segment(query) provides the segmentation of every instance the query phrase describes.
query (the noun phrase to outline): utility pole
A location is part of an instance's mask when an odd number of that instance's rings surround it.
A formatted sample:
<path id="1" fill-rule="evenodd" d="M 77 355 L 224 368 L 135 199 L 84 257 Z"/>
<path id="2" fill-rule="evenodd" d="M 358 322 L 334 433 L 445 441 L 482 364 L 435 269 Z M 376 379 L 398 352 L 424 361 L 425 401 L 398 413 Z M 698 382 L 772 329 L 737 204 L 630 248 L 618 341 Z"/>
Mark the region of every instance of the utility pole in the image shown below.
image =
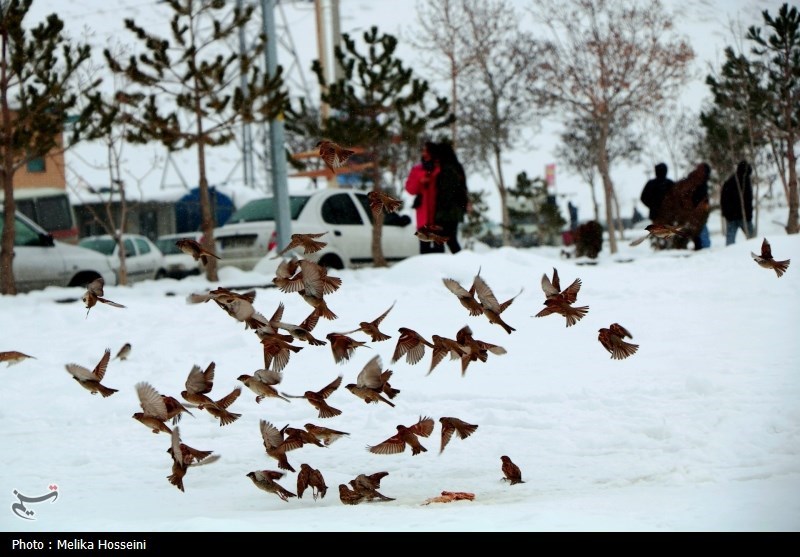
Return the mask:
<path id="1" fill-rule="evenodd" d="M 243 162 L 244 185 L 248 187 L 255 187 L 254 170 L 252 132 L 249 122 L 242 122 L 242 138 L 243 142 L 242 146 Z M 240 26 L 238 32 L 240 56 L 244 56 L 247 49 L 246 43 L 244 26 Z M 247 79 L 245 74 L 241 72 L 240 79 L 241 87 L 243 92 L 247 91 Z M 236 6 L 238 10 L 243 10 L 243 0 L 236 0 Z"/>
<path id="2" fill-rule="evenodd" d="M 341 38 L 340 23 L 339 0 L 314 0 L 316 17 L 318 56 L 324 81 L 323 92 L 327 89 L 327 84 L 337 81 L 342 76 L 342 71 L 335 59 L 334 50 Z M 330 117 L 330 108 L 328 104 L 321 101 L 320 106 L 320 112 L 323 123 Z M 335 174 L 327 179 L 328 187 L 339 187 Z"/>
<path id="3" fill-rule="evenodd" d="M 284 147 L 285 141 L 283 119 L 282 114 L 270 122 L 269 133 L 271 169 L 273 192 L 276 210 L 275 215 L 277 242 L 278 251 L 284 248 L 289 244 L 291 229 L 291 220 L 288 190 L 287 164 Z M 266 59 L 267 74 L 270 78 L 277 74 L 277 38 L 274 12 L 277 0 L 261 0 L 263 25 L 263 32 L 267 38 Z"/>

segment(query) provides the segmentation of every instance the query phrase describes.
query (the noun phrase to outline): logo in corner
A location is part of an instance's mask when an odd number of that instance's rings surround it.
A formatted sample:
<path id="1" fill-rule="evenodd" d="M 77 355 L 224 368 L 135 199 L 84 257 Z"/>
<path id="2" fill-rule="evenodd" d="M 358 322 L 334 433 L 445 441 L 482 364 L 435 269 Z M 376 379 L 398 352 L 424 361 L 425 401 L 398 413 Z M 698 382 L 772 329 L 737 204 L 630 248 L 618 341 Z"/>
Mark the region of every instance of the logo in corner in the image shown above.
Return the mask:
<path id="1" fill-rule="evenodd" d="M 43 495 L 35 497 L 31 497 L 24 495 L 17 490 L 13 490 L 13 495 L 19 500 L 11 505 L 11 511 L 17 516 L 22 519 L 29 520 L 35 520 L 35 511 L 29 508 L 26 504 L 30 505 L 40 503 L 49 500 L 54 503 L 59 494 L 57 484 L 50 484 L 48 487 L 49 492 Z"/>

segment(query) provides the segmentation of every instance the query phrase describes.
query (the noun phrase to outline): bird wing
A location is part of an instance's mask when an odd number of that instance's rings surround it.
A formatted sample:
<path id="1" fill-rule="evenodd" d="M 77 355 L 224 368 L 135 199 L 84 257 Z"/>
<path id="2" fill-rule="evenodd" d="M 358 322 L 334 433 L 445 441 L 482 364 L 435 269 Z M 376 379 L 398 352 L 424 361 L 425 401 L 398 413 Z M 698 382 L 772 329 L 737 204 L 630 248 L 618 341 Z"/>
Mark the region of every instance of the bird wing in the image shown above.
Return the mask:
<path id="1" fill-rule="evenodd" d="M 442 453 L 446 446 L 449 442 L 455 430 L 455 428 L 450 421 L 445 419 L 446 418 L 441 418 L 441 437 L 440 454 Z"/>
<path id="2" fill-rule="evenodd" d="M 379 355 L 376 355 L 367 363 L 357 377 L 357 385 L 360 387 L 365 387 L 371 389 L 379 389 L 382 385 L 381 377 L 382 365 L 381 360 Z"/>
<path id="3" fill-rule="evenodd" d="M 186 390 L 194 394 L 205 394 L 211 391 L 213 384 L 213 367 L 211 374 L 211 379 L 209 380 L 200 367 L 195 364 L 190 371 L 185 383 Z"/>
<path id="4" fill-rule="evenodd" d="M 761 253 L 761 257 L 767 259 L 772 259 L 773 257 L 771 251 L 771 246 L 765 237 L 762 242 Z"/>
<path id="5" fill-rule="evenodd" d="M 474 284 L 477 296 L 482 305 L 494 312 L 499 314 L 501 311 L 499 302 L 488 285 L 480 276 L 476 276 L 474 280 Z"/>
<path id="6" fill-rule="evenodd" d="M 460 298 L 471 298 L 472 294 L 469 292 L 455 280 L 450 278 L 442 279 L 445 286 L 455 295 Z"/>
<path id="7" fill-rule="evenodd" d="M 622 338 L 633 338 L 630 332 L 618 323 L 614 323 L 609 326 L 610 331 L 614 334 Z"/>
<path id="8" fill-rule="evenodd" d="M 71 374 L 77 379 L 81 381 L 93 381 L 97 379 L 89 369 L 77 364 L 72 363 L 65 366 L 67 371 Z"/>
<path id="9" fill-rule="evenodd" d="M 367 449 L 374 454 L 397 454 L 401 453 L 405 450 L 406 444 L 404 440 L 397 435 L 395 435 L 374 446 L 368 446 Z"/>
<path id="10" fill-rule="evenodd" d="M 372 324 L 376 327 L 378 327 L 388 314 L 393 308 L 396 303 L 396 300 L 389 308 L 374 320 L 373 319 Z"/>
<path id="11" fill-rule="evenodd" d="M 279 430 L 271 423 L 262 419 L 259 423 L 263 443 L 266 449 L 269 450 L 276 448 L 283 442 L 283 437 Z"/>
<path id="12" fill-rule="evenodd" d="M 634 354 L 638 349 L 638 345 L 626 342 L 620 338 L 614 335 L 610 337 L 611 347 L 612 359 L 624 359 Z"/>
<path id="13" fill-rule="evenodd" d="M 408 429 L 412 431 L 415 434 L 424 437 L 429 437 L 433 431 L 434 427 L 434 420 L 429 417 L 420 417 L 419 421 Z"/>
<path id="14" fill-rule="evenodd" d="M 105 375 L 108 364 L 110 360 L 110 349 L 106 349 L 103 356 L 96 366 L 93 371 L 94 376 L 97 381 L 101 381 Z"/>
<path id="15" fill-rule="evenodd" d="M 97 300 L 101 302 L 102 303 L 115 307 L 121 308 L 125 308 L 127 307 L 123 305 L 102 297 L 97 297 Z"/>
<path id="16" fill-rule="evenodd" d="M 634 247 L 642 243 L 650 237 L 650 234 L 643 236 L 632 241 L 629 245 L 632 247 Z"/>
<path id="17" fill-rule="evenodd" d="M 255 371 L 253 377 L 257 380 L 268 385 L 274 385 L 279 384 L 282 380 L 282 374 L 278 371 L 274 370 L 260 369 Z"/>
<path id="18" fill-rule="evenodd" d="M 333 392 L 339 388 L 343 379 L 342 374 L 334 380 L 329 384 L 321 390 L 317 392 L 320 397 L 324 399 L 328 398 Z"/>
<path id="19" fill-rule="evenodd" d="M 544 273 L 541 280 L 541 286 L 544 293 L 547 299 L 556 296 L 560 293 L 559 287 L 552 284 L 550 280 Z M 558 283 L 558 277 L 557 272 L 554 267 L 554 277 L 553 281 Z"/>
<path id="20" fill-rule="evenodd" d="M 98 277 L 98 278 L 94 280 L 87 285 L 87 290 L 96 296 L 100 297 L 104 295 L 104 280 L 102 277 Z"/>
<path id="21" fill-rule="evenodd" d="M 136 389 L 140 402 L 142 408 L 145 415 L 155 417 L 163 421 L 168 420 L 168 412 L 163 398 L 153 386 L 146 382 L 141 382 L 136 384 Z"/>
<path id="22" fill-rule="evenodd" d="M 580 290 L 582 283 L 581 278 L 576 278 L 570 286 L 562 292 L 560 296 L 562 300 L 569 304 L 576 303 L 578 293 Z"/>
<path id="23" fill-rule="evenodd" d="M 457 434 L 461 439 L 465 439 L 475 432 L 479 426 L 471 424 L 457 418 L 450 418 Z"/>
<path id="24" fill-rule="evenodd" d="M 219 408 L 224 409 L 228 408 L 241 394 L 241 387 L 236 386 L 233 391 L 224 397 L 215 402 Z"/>

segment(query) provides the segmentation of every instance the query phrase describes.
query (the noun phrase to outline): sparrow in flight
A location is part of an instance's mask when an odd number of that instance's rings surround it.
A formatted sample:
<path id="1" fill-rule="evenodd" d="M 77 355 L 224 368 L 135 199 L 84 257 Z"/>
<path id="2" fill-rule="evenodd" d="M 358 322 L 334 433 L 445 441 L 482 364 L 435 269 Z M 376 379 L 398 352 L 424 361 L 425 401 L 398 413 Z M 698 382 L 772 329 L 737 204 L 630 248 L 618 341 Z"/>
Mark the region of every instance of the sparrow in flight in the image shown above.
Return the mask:
<path id="1" fill-rule="evenodd" d="M 330 346 L 336 364 L 344 363 L 351 358 L 356 348 L 366 346 L 366 341 L 358 341 L 342 333 L 334 333 L 332 332 L 325 336 L 330 342 Z"/>
<path id="2" fill-rule="evenodd" d="M 349 436 L 349 433 L 328 428 L 323 426 L 319 426 L 312 423 L 308 423 L 303 426 L 307 431 L 315 436 L 319 440 L 323 442 L 325 446 L 328 446 L 337 440 L 344 436 Z"/>
<path id="3" fill-rule="evenodd" d="M 500 315 L 514 300 L 518 296 L 522 293 L 522 289 L 518 294 L 501 304 L 498 301 L 489 286 L 479 274 L 474 279 L 473 285 L 484 314 L 491 323 L 500 325 L 509 335 L 515 329 L 503 321 Z"/>
<path id="4" fill-rule="evenodd" d="M 400 327 L 398 330 L 400 333 L 391 362 L 394 363 L 405 355 L 406 362 L 413 365 L 421 361 L 424 355 L 425 345 L 432 349 L 434 345 L 422 337 L 420 334 L 413 330 L 405 327 Z"/>
<path id="5" fill-rule="evenodd" d="M 342 167 L 347 160 L 355 153 L 355 151 L 343 148 L 331 141 L 323 140 L 317 143 L 320 157 L 331 172 L 336 173 L 336 169 Z"/>
<path id="6" fill-rule="evenodd" d="M 345 388 L 358 397 L 365 401 L 365 403 L 377 403 L 380 401 L 385 403 L 392 407 L 396 407 L 393 403 L 381 395 L 388 384 L 388 380 L 393 372 L 389 371 L 383 374 L 380 356 L 376 354 L 365 366 L 359 374 L 357 378 L 357 382 L 346 385 Z M 393 391 L 389 385 L 390 392 Z"/>
<path id="7" fill-rule="evenodd" d="M 393 308 L 396 302 L 394 302 L 389 308 L 375 319 L 369 322 L 363 321 L 359 324 L 359 328 L 342 333 L 341 334 L 346 335 L 361 331 L 370 336 L 372 342 L 377 342 L 387 340 L 391 338 L 390 336 L 383 333 L 378 329 L 379 325 Z"/>
<path id="8" fill-rule="evenodd" d="M 442 453 L 455 432 L 460 439 L 465 439 L 475 432 L 479 426 L 478 425 L 470 424 L 464 421 L 454 417 L 441 417 L 439 420 L 441 424 L 441 441 L 440 454 Z"/>
<path id="9" fill-rule="evenodd" d="M 441 226 L 435 225 L 424 225 L 415 232 L 415 234 L 420 240 L 426 242 L 433 242 L 439 244 L 444 244 L 449 240 L 449 236 L 443 235 L 443 230 Z"/>
<path id="10" fill-rule="evenodd" d="M 629 246 L 636 246 L 642 243 L 649 238 L 653 237 L 661 239 L 668 239 L 677 236 L 681 236 L 690 240 L 691 235 L 685 227 L 677 226 L 673 226 L 665 224 L 650 224 L 644 228 L 648 231 L 648 235 L 639 238 L 631 242 Z"/>
<path id="11" fill-rule="evenodd" d="M 625 338 L 633 338 L 629 331 L 617 323 L 613 323 L 607 328 L 603 328 L 599 329 L 598 339 L 602 345 L 611 355 L 611 359 L 624 359 L 636 353 L 639 345 L 630 343 L 623 340 Z"/>
<path id="12" fill-rule="evenodd" d="M 463 326 L 456 334 L 456 341 L 460 346 L 463 353 L 461 357 L 462 377 L 465 375 L 469 363 L 478 360 L 486 362 L 490 352 L 496 355 L 502 355 L 508 353 L 503 347 L 473 338 L 472 329 L 468 326 Z"/>
<path id="13" fill-rule="evenodd" d="M 136 389 L 142 411 L 133 414 L 133 418 L 139 421 L 155 433 L 164 432 L 172 435 L 172 430 L 164 423 L 170 419 L 164 399 L 153 386 L 146 382 L 141 382 L 136 384 Z"/>
<path id="14" fill-rule="evenodd" d="M 171 436 L 171 446 L 167 451 L 173 459 L 172 470 L 172 474 L 167 477 L 168 481 L 183 492 L 184 491 L 183 479 L 189 466 L 195 465 L 202 462 L 212 455 L 212 451 L 200 451 L 189 446 L 181 442 L 179 428 L 175 427 L 172 431 Z"/>
<path id="15" fill-rule="evenodd" d="M 242 374 L 237 378 L 241 382 L 257 395 L 255 401 L 259 404 L 264 398 L 269 397 L 279 398 L 287 402 L 291 402 L 283 396 L 273 387 L 282 381 L 282 374 L 277 370 L 258 369 L 252 375 Z"/>
<path id="16" fill-rule="evenodd" d="M 443 282 L 448 289 L 457 297 L 462 306 L 466 308 L 471 316 L 477 316 L 483 314 L 483 308 L 480 303 L 475 297 L 476 284 L 474 278 L 472 285 L 468 291 L 455 280 L 451 278 L 443 278 Z M 480 269 L 475 278 L 479 277 Z"/>
<path id="17" fill-rule="evenodd" d="M 31 358 L 36 359 L 35 357 L 27 355 L 21 352 L 17 351 L 5 351 L 0 353 L 0 363 L 4 362 L 7 363 L 7 367 L 21 362 L 26 359 Z"/>
<path id="18" fill-rule="evenodd" d="M 182 252 L 193 257 L 195 261 L 200 260 L 203 265 L 207 265 L 209 256 L 220 260 L 220 257 L 205 248 L 198 242 L 189 238 L 184 238 L 176 241 L 175 244 Z"/>
<path id="19" fill-rule="evenodd" d="M 384 210 L 388 213 L 395 212 L 402 207 L 402 201 L 381 190 L 372 190 L 367 195 L 370 205 L 371 210 L 375 219 Z"/>
<path id="20" fill-rule="evenodd" d="M 261 419 L 259 423 L 260 431 L 264 447 L 268 456 L 277 460 L 279 469 L 288 470 L 295 473 L 295 469 L 290 465 L 286 456 L 286 452 L 301 448 L 304 444 L 302 440 L 296 437 L 291 439 L 285 439 L 281 430 L 279 430 L 271 423 Z"/>
<path id="21" fill-rule="evenodd" d="M 431 338 L 434 346 L 432 350 L 431 367 L 426 375 L 430 375 L 435 367 L 441 362 L 445 355 L 450 355 L 451 360 L 462 358 L 468 354 L 465 348 L 455 340 L 434 334 Z"/>
<path id="22" fill-rule="evenodd" d="M 576 278 L 571 285 L 562 291 L 560 291 L 560 283 L 557 271 L 554 267 L 553 278 L 552 283 L 548 278 L 546 274 L 542 275 L 541 285 L 546 298 L 544 303 L 545 308 L 535 315 L 535 317 L 543 317 L 555 313 L 562 315 L 566 318 L 566 326 L 569 327 L 575 324 L 587 314 L 589 309 L 588 306 L 575 307 L 571 306 L 576 302 L 578 293 L 581 287 L 582 283 L 580 279 Z"/>
<path id="23" fill-rule="evenodd" d="M 409 427 L 401 425 L 396 425 L 397 433 L 384 441 L 374 446 L 367 446 L 368 451 L 375 454 L 398 454 L 404 452 L 406 445 L 411 446 L 412 452 L 412 456 L 428 450 L 420 444 L 418 437 L 429 437 L 433 430 L 434 426 L 434 422 L 432 418 L 428 417 L 420 417 L 420 420 L 415 424 Z"/>
<path id="24" fill-rule="evenodd" d="M 126 360 L 129 357 L 132 347 L 131 343 L 125 343 L 122 347 L 118 352 L 114 358 L 114 359 L 118 359 L 122 361 Z"/>
<path id="25" fill-rule="evenodd" d="M 258 488 L 264 491 L 276 494 L 282 500 L 288 502 L 289 497 L 296 497 L 296 495 L 279 485 L 276 481 L 286 475 L 282 472 L 269 470 L 262 470 L 258 471 L 250 471 L 247 475 Z"/>
<path id="26" fill-rule="evenodd" d="M 519 483 L 525 483 L 521 477 L 521 472 L 518 466 L 512 462 L 508 456 L 501 456 L 502 466 L 501 464 L 501 469 L 504 475 L 504 480 L 509 482 L 513 485 Z"/>
<path id="27" fill-rule="evenodd" d="M 293 248 L 302 248 L 304 254 L 309 254 L 318 252 L 328 243 L 316 240 L 316 239 L 326 235 L 328 231 L 320 233 L 296 233 L 291 235 L 289 244 L 271 258 L 275 260 Z"/>
<path id="28" fill-rule="evenodd" d="M 102 385 L 101 382 L 105 374 L 110 358 L 110 350 L 106 349 L 101 359 L 91 372 L 86 368 L 77 364 L 72 363 L 66 365 L 66 369 L 80 385 L 89 391 L 93 394 L 99 392 L 103 397 L 107 397 L 118 391 L 117 389 L 112 389 Z"/>
<path id="29" fill-rule="evenodd" d="M 87 309 L 87 317 L 90 310 L 99 302 L 119 308 L 125 308 L 126 306 L 120 304 L 104 298 L 104 280 L 102 277 L 98 277 L 87 285 L 87 290 L 83 295 L 82 299 Z"/>
<path id="30" fill-rule="evenodd" d="M 343 377 L 341 375 L 319 391 L 307 391 L 301 396 L 295 396 L 282 393 L 285 396 L 292 398 L 304 398 L 313 406 L 317 409 L 319 418 L 328 418 L 337 416 L 341 414 L 341 410 L 335 408 L 329 405 L 326 400 L 334 391 L 338 389 L 341 384 Z"/>
<path id="31" fill-rule="evenodd" d="M 757 263 L 760 266 L 767 269 L 773 269 L 779 278 L 786 272 L 791 260 L 777 261 L 773 258 L 770 245 L 766 238 L 764 238 L 762 243 L 760 256 L 751 252 L 751 256 Z"/>

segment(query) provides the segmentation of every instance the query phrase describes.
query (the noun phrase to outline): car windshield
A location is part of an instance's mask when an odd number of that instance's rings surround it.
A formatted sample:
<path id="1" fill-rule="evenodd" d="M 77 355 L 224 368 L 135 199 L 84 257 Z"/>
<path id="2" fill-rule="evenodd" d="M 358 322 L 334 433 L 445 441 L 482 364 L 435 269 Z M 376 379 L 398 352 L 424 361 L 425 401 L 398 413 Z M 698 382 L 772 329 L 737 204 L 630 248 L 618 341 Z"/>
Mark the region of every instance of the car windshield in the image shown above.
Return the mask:
<path id="1" fill-rule="evenodd" d="M 112 255 L 116 246 L 116 242 L 110 238 L 85 238 L 79 241 L 79 245 L 86 248 L 91 249 L 105 255 Z"/>
<path id="2" fill-rule="evenodd" d="M 246 204 L 240 209 L 233 213 L 226 223 L 237 223 L 270 220 L 274 220 L 275 216 L 275 206 L 273 197 L 253 200 Z M 308 202 L 309 196 L 289 196 L 290 212 L 290 218 L 295 221 L 307 202 Z"/>

